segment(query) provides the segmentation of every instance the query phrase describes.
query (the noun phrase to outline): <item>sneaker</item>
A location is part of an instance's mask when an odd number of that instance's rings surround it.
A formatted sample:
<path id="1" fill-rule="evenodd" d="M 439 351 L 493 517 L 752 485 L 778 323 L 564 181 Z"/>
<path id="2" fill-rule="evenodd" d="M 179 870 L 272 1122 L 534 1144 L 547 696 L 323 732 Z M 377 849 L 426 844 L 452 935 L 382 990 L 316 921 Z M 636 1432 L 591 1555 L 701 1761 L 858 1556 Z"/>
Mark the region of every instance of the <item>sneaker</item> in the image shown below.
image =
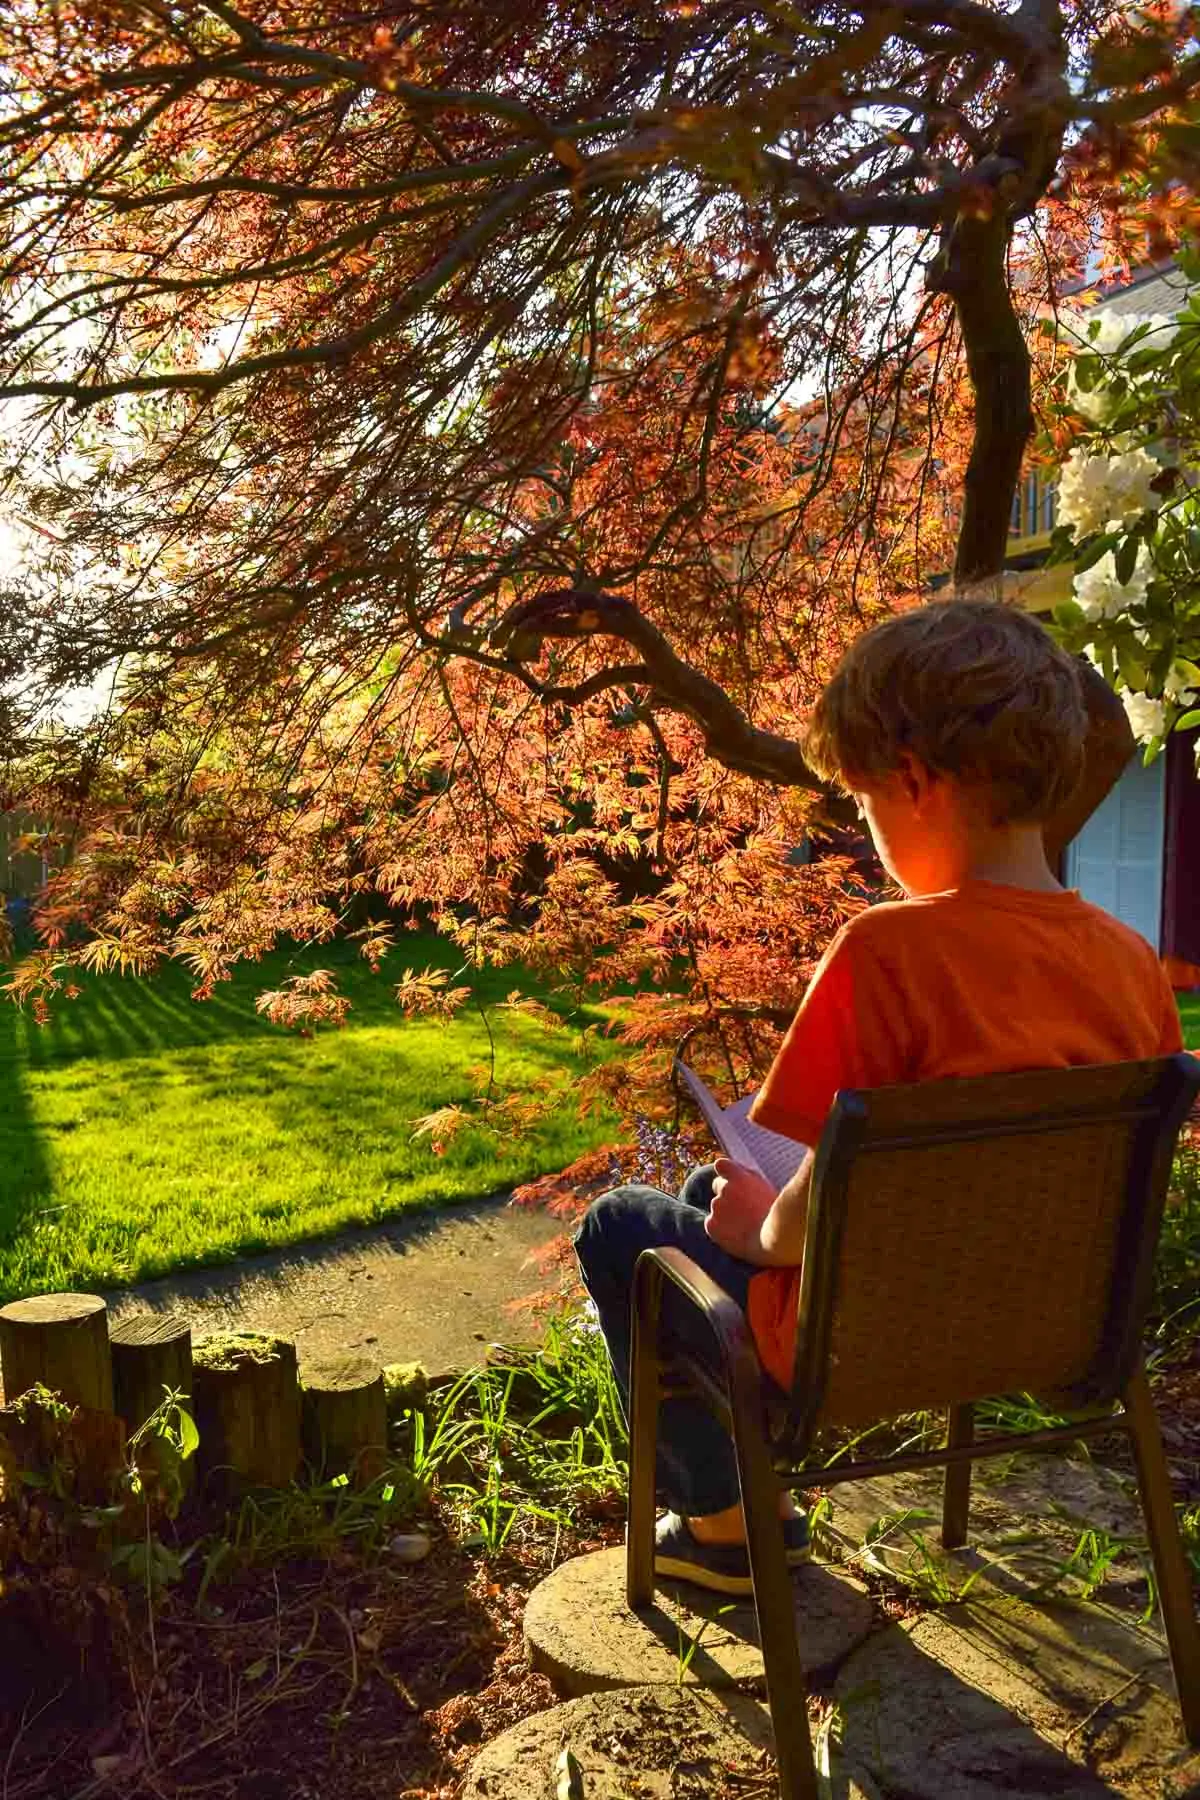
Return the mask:
<path id="1" fill-rule="evenodd" d="M 713 1545 L 698 1542 L 681 1515 L 669 1511 L 656 1523 L 654 1569 L 657 1576 L 683 1580 L 718 1593 L 750 1596 L 753 1591 L 747 1550 L 745 1544 Z M 807 1518 L 802 1515 L 784 1522 L 785 1557 L 790 1569 L 810 1560 L 810 1550 Z"/>

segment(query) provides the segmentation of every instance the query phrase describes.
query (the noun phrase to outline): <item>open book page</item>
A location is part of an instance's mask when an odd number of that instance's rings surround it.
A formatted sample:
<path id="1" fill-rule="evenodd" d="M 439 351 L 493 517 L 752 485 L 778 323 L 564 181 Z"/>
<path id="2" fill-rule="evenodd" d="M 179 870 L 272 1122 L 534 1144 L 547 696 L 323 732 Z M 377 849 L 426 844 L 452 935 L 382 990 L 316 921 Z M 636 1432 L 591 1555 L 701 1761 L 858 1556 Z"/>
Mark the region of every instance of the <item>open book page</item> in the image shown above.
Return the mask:
<path id="1" fill-rule="evenodd" d="M 694 1071 L 685 1064 L 676 1062 L 676 1073 L 696 1103 L 718 1144 L 731 1159 L 762 1174 L 779 1192 L 803 1161 L 807 1146 L 754 1124 L 747 1116 L 755 1096 L 748 1096 L 726 1108 L 721 1107 L 714 1094 Z"/>
<path id="2" fill-rule="evenodd" d="M 781 1191 L 799 1167 L 807 1152 L 808 1146 L 751 1122 L 747 1115 L 755 1097 L 750 1095 L 724 1110 L 725 1130 L 735 1129 L 754 1158 L 749 1166 L 756 1166 L 777 1191 Z M 745 1163 L 747 1157 L 730 1150 L 729 1154 L 737 1161 Z"/>

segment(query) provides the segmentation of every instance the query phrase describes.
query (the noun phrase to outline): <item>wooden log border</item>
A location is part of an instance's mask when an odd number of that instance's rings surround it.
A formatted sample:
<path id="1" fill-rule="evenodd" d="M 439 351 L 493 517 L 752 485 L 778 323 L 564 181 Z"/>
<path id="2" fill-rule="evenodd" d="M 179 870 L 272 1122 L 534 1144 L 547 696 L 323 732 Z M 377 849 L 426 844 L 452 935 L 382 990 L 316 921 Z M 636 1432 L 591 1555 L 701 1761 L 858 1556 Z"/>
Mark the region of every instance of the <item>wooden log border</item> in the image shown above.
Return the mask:
<path id="1" fill-rule="evenodd" d="M 200 1433 L 199 1474 L 235 1488 L 285 1488 L 306 1472 L 314 1481 L 337 1475 L 367 1485 L 388 1467 L 388 1421 L 398 1401 L 420 1405 L 426 1380 L 418 1365 L 383 1366 L 356 1353 L 321 1357 L 300 1366 L 294 1342 L 271 1334 L 251 1332 L 216 1334 L 193 1344 L 189 1321 L 179 1313 L 137 1312 L 110 1321 L 103 1297 L 63 1292 L 21 1299 L 0 1308 L 0 1385 L 6 1410 L 34 1387 L 46 1388 L 92 1421 L 92 1433 L 113 1446 L 114 1457 L 171 1391 L 191 1410 Z"/>

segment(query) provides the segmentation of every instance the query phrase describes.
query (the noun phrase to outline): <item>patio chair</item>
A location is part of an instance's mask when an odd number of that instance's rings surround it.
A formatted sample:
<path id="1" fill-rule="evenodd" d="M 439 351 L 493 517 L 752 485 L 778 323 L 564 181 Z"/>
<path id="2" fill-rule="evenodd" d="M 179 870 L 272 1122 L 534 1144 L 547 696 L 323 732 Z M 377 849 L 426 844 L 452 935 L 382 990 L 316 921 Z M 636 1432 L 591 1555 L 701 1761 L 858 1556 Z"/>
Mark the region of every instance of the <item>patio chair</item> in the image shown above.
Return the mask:
<path id="1" fill-rule="evenodd" d="M 1200 1743 L 1200 1638 L 1158 1425 L 1140 1352 L 1158 1236 L 1177 1135 L 1200 1086 L 1200 1060 L 1179 1055 L 1159 1060 L 839 1093 L 817 1150 L 808 1216 L 792 1389 L 786 1395 L 763 1373 L 742 1310 L 682 1252 L 668 1249 L 643 1252 L 634 1279 L 627 1600 L 635 1609 L 652 1601 L 657 1411 L 663 1390 L 695 1392 L 723 1422 L 734 1440 L 747 1527 L 749 1558 L 784 1800 L 814 1800 L 817 1795 L 791 1586 L 778 1516 L 778 1476 L 794 1485 L 823 1486 L 932 1465 L 946 1465 L 941 1542 L 952 1549 L 966 1542 L 972 1460 L 1126 1429 L 1129 1433 L 1185 1732 Z M 945 1447 L 873 1460 L 814 1465 L 808 1461 L 818 1430 L 858 1427 L 929 1407 L 947 1410 Z M 1034 1393 L 1059 1411 L 1087 1413 L 1071 1424 L 1014 1434 L 974 1435 L 974 1402 L 1011 1393 Z M 711 1357 L 678 1342 L 660 1302 L 668 1282 L 701 1314 L 711 1335 Z"/>

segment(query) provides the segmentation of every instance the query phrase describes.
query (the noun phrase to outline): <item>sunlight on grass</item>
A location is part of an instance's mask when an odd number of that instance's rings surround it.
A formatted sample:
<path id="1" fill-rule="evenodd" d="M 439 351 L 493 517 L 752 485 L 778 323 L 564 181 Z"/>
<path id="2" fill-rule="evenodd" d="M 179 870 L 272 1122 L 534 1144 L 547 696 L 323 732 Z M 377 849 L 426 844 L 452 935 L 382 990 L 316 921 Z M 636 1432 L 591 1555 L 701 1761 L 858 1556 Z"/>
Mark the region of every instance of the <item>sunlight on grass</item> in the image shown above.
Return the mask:
<path id="1" fill-rule="evenodd" d="M 534 1020 L 498 1009 L 491 1014 L 501 1095 L 549 1081 L 563 1100 L 525 1137 L 496 1144 L 484 1131 L 465 1127 L 436 1155 L 426 1137 L 412 1142 L 413 1121 L 436 1108 L 470 1100 L 489 1042 L 478 1010 L 469 1007 L 451 1022 L 402 1019 L 391 998 L 391 981 L 328 951 L 244 970 L 209 1003 L 193 1003 L 179 969 L 156 981 L 95 980 L 42 1031 L 11 1007 L 0 1013 L 0 1078 L 6 1089 L 0 1119 L 0 1296 L 65 1288 L 115 1285 L 392 1217 L 405 1209 L 496 1192 L 570 1161 L 614 1132 L 612 1118 L 578 1119 L 571 1092 L 584 1067 L 578 1028 L 551 1032 Z M 282 975 L 315 963 L 340 963 L 341 986 L 355 1001 L 348 1028 L 309 1041 L 290 1037 L 255 1016 L 252 996 Z M 449 962 L 454 952 L 439 940 L 404 943 L 397 961 Z M 530 992 L 534 984 L 509 971 L 481 978 L 476 990 L 494 1003 L 517 985 Z"/>

